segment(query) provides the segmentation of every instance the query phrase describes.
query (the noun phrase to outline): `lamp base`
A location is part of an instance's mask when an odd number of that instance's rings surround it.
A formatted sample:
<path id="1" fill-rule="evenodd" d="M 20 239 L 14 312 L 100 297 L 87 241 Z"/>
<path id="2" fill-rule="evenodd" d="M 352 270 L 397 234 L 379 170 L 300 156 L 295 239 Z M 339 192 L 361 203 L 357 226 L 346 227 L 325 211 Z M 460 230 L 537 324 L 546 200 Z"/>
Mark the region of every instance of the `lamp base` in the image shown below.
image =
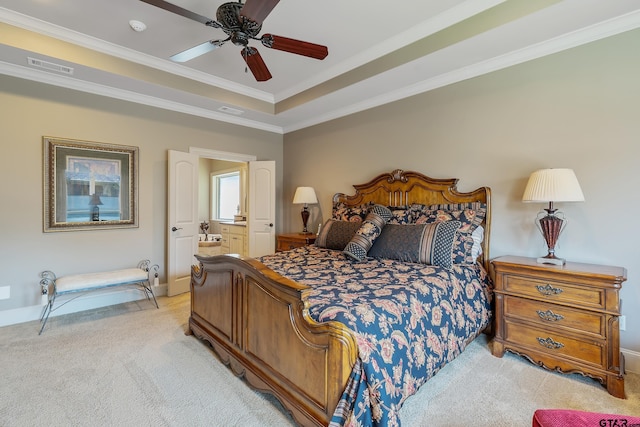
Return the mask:
<path id="1" fill-rule="evenodd" d="M 310 211 L 309 213 L 306 203 L 301 211 L 301 215 L 303 223 L 303 229 L 301 233 L 301 234 L 305 234 L 309 232 L 307 228 L 307 223 L 310 216 Z"/>
<path id="2" fill-rule="evenodd" d="M 562 266 L 566 263 L 565 259 L 555 257 L 555 256 L 551 257 L 545 256 L 547 257 L 540 257 L 536 259 L 537 263 L 544 264 L 550 264 L 555 265 Z"/>

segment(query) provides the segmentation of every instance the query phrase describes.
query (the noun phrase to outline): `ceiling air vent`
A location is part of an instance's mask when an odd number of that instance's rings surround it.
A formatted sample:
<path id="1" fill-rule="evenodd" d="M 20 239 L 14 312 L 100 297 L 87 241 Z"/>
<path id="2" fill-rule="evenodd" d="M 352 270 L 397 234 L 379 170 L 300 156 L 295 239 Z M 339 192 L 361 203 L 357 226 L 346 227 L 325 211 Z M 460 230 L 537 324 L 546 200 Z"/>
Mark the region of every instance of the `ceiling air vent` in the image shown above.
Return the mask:
<path id="1" fill-rule="evenodd" d="M 226 106 L 222 106 L 218 108 L 219 111 L 230 114 L 235 115 L 240 115 L 244 113 L 244 111 Z"/>
<path id="2" fill-rule="evenodd" d="M 28 57 L 28 64 L 32 66 L 69 75 L 72 75 L 74 69 L 71 67 L 42 60 L 30 57 Z"/>

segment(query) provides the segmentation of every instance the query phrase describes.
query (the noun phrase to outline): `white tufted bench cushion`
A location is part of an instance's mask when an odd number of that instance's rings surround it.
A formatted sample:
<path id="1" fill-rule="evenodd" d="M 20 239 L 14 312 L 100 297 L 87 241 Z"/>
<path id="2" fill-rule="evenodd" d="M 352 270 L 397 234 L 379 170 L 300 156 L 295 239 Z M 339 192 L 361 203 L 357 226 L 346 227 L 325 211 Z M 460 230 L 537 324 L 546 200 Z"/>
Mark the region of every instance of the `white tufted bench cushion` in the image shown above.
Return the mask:
<path id="1" fill-rule="evenodd" d="M 81 274 L 65 276 L 56 279 L 56 286 L 58 294 L 69 292 L 89 290 L 97 288 L 102 288 L 112 286 L 130 284 L 148 280 L 148 273 L 140 268 L 130 268 L 126 269 L 105 272 Z"/>

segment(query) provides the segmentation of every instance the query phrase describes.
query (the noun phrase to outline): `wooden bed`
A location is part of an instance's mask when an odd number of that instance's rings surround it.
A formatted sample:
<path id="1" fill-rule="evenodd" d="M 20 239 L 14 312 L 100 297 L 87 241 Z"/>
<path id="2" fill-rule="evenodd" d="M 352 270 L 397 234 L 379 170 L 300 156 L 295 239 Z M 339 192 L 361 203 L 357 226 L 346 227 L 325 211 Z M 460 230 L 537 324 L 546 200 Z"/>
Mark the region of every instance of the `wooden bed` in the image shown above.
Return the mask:
<path id="1" fill-rule="evenodd" d="M 345 326 L 337 322 L 318 323 L 311 318 L 301 294 L 307 287 L 283 277 L 256 260 L 232 255 L 210 257 L 196 256 L 201 264 L 193 267 L 191 286 L 191 313 L 188 332 L 210 344 L 223 362 L 256 389 L 268 392 L 277 397 L 299 425 L 328 425 L 344 390 L 358 354 L 355 335 Z M 365 184 L 355 185 L 355 195 L 336 194 L 332 202 L 355 206 L 370 202 L 390 206 L 408 205 L 413 203 L 434 204 L 481 202 L 487 205 L 481 256 L 477 260 L 488 272 L 490 223 L 490 188 L 484 187 L 464 194 L 456 190 L 457 179 L 433 179 L 419 173 L 396 170 L 379 176 Z"/>

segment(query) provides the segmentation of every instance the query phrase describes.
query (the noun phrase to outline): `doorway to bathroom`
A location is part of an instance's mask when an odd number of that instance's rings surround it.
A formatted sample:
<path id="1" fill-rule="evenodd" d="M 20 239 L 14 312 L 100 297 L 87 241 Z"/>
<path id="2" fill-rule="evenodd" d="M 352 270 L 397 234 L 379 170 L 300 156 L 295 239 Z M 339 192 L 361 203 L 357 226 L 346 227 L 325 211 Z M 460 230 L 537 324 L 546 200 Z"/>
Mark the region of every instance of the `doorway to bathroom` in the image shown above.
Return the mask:
<path id="1" fill-rule="evenodd" d="M 248 256 L 254 257 L 274 252 L 275 248 L 275 161 L 257 161 L 254 156 L 250 156 L 204 149 L 190 148 L 189 153 L 168 150 L 168 223 L 169 233 L 167 249 L 167 279 L 168 287 L 167 294 L 170 296 L 189 291 L 191 267 L 196 261 L 194 255 L 198 250 L 200 219 L 200 160 L 204 158 L 245 164 L 247 168 L 246 179 L 246 209 L 247 249 Z"/>
<path id="2" fill-rule="evenodd" d="M 208 227 L 207 234 L 221 235 L 220 223 L 232 223 L 237 222 L 246 223 L 247 217 L 247 184 L 248 162 L 238 162 L 205 158 L 200 157 L 199 162 L 199 184 L 198 213 L 200 224 Z M 200 234 L 204 233 L 201 227 Z"/>

